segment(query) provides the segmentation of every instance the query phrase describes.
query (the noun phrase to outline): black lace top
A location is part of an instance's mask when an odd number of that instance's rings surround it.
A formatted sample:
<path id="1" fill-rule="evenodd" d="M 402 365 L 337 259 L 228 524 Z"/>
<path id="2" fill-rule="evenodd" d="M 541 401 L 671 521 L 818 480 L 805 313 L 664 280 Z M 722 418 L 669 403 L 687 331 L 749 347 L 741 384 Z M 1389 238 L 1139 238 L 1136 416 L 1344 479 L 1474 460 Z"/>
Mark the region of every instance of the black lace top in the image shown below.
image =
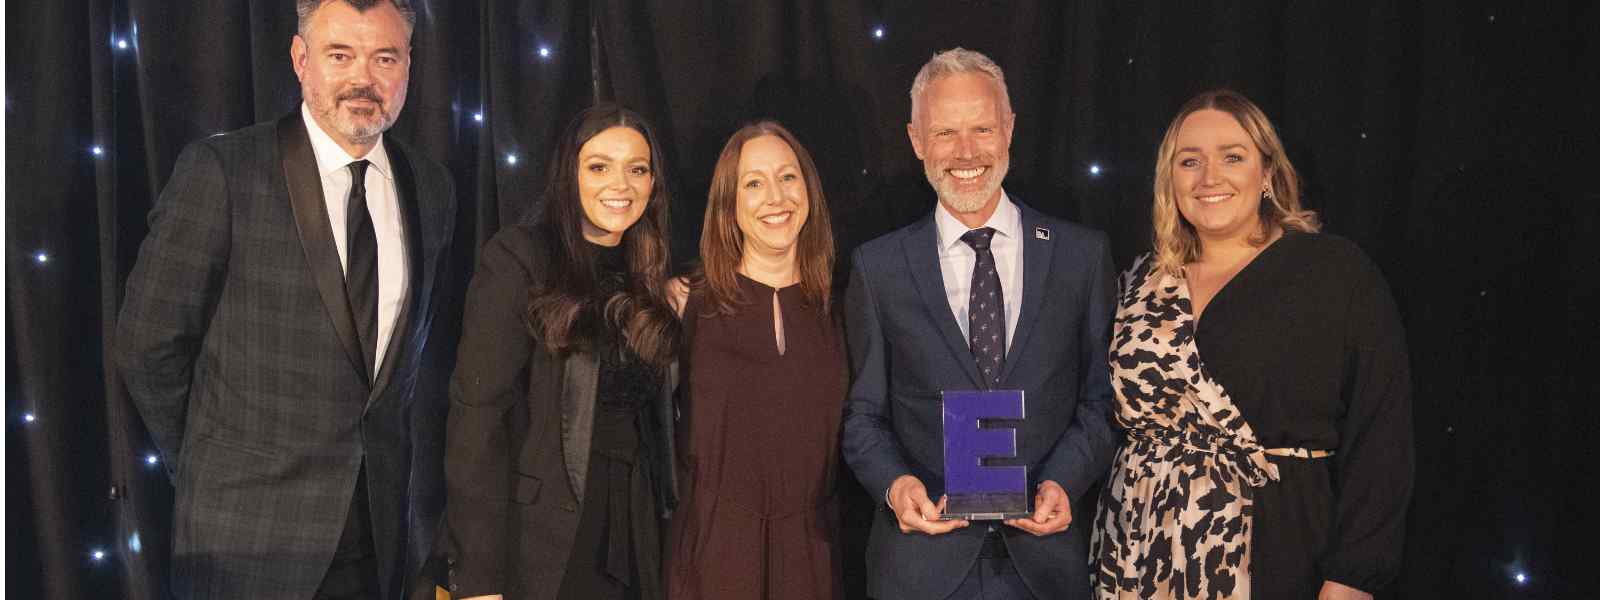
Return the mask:
<path id="1" fill-rule="evenodd" d="M 601 317 L 595 346 L 599 367 L 599 372 L 593 452 L 631 463 L 635 462 L 641 438 L 636 422 L 641 412 L 660 391 L 661 377 L 652 367 L 645 363 L 627 347 L 622 332 Z M 601 272 L 597 294 L 600 298 L 608 298 L 627 286 L 626 258 L 620 245 L 615 247 L 598 246 Z"/>

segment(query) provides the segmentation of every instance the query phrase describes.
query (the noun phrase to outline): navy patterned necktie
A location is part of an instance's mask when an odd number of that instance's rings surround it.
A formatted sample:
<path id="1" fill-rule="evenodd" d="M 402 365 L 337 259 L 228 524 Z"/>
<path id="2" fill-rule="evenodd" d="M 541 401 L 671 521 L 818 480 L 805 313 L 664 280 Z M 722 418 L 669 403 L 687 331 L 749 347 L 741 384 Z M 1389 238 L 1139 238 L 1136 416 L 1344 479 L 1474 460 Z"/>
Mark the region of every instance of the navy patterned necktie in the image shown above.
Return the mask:
<path id="1" fill-rule="evenodd" d="M 989 227 L 970 230 L 960 238 L 975 251 L 976 260 L 972 276 L 968 306 L 969 318 L 968 329 L 970 349 L 986 385 L 990 389 L 997 389 L 1000 383 L 1006 346 L 1006 329 L 1004 295 L 990 243 L 996 231 Z"/>
<path id="2" fill-rule="evenodd" d="M 378 314 L 378 296 L 377 247 L 375 231 L 366 200 L 365 175 L 370 163 L 363 159 L 348 164 L 353 178 L 348 198 L 346 217 L 346 245 L 347 265 L 345 283 L 353 317 L 368 370 L 366 374 L 370 381 L 376 372 L 375 357 Z"/>

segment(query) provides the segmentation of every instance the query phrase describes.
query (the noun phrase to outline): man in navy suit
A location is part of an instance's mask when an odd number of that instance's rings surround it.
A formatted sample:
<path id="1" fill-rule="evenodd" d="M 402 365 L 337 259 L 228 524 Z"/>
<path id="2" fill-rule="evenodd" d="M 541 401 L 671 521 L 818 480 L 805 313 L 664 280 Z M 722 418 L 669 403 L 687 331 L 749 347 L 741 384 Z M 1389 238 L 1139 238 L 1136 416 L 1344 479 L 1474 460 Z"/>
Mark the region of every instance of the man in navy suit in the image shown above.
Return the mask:
<path id="1" fill-rule="evenodd" d="M 1008 166 L 1014 122 L 1002 70 L 981 53 L 958 48 L 935 55 L 919 72 L 911 88 L 912 116 L 907 132 L 940 202 L 931 215 L 861 246 L 854 254 L 846 308 L 852 379 L 845 415 L 843 441 L 845 458 L 869 492 L 886 501 L 874 520 L 867 556 L 870 595 L 881 600 L 944 598 L 1089 598 L 1087 547 L 1090 514 L 1074 526 L 1073 509 L 1108 468 L 1116 443 L 1109 417 L 1112 396 L 1106 358 L 1113 304 L 1113 269 L 1105 234 L 1041 214 L 1007 195 L 1000 187 Z M 1032 517 L 996 522 L 941 521 L 944 469 L 941 390 L 1024 390 L 1028 415 L 1016 431 L 1017 448 L 1034 492 Z"/>

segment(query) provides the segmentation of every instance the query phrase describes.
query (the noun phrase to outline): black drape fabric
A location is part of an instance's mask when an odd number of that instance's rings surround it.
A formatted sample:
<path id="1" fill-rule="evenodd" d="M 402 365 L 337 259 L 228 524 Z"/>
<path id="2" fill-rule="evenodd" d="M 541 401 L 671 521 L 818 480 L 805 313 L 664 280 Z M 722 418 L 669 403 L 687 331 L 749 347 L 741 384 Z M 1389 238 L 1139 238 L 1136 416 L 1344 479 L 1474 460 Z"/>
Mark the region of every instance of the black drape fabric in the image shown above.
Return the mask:
<path id="1" fill-rule="evenodd" d="M 1403 573 L 1391 596 L 1560 595 L 1594 582 L 1581 532 L 1600 529 L 1582 494 L 1563 491 L 1600 476 L 1586 442 L 1600 386 L 1581 374 L 1595 359 L 1600 259 L 1590 240 L 1600 226 L 1600 193 L 1586 178 L 1600 149 L 1600 106 L 1584 91 L 1600 85 L 1600 8 L 1586 1 L 1491 5 L 1368 0 L 1349 3 L 912 0 L 738 2 L 726 0 L 417 0 L 408 103 L 393 131 L 454 171 L 460 203 L 452 283 L 435 326 L 418 393 L 443 395 L 459 327 L 459 299 L 480 242 L 536 205 L 554 139 L 574 111 L 599 99 L 623 102 L 656 122 L 669 163 L 662 173 L 674 193 L 672 245 L 680 266 L 694 258 L 712 165 L 725 137 L 750 118 L 774 117 L 788 125 L 815 156 L 835 219 L 841 258 L 854 246 L 925 214 L 935 203 L 906 137 L 911 77 L 932 52 L 958 45 L 986 52 L 1005 68 L 1017 123 L 1006 187 L 1040 209 L 1108 231 L 1121 267 L 1149 247 L 1149 199 L 1156 145 L 1178 104 L 1202 89 L 1230 85 L 1255 99 L 1276 123 L 1328 230 L 1357 242 L 1383 269 L 1400 305 L 1412 351 L 1419 472 Z M 172 491 L 137 415 L 106 359 L 124 281 L 146 229 L 144 218 L 185 142 L 286 114 L 300 102 L 287 51 L 296 26 L 292 1 L 63 0 L 6 3 L 7 596 L 161 599 L 166 591 Z M 846 479 L 843 539 L 845 590 L 860 590 L 865 531 L 874 502 Z"/>

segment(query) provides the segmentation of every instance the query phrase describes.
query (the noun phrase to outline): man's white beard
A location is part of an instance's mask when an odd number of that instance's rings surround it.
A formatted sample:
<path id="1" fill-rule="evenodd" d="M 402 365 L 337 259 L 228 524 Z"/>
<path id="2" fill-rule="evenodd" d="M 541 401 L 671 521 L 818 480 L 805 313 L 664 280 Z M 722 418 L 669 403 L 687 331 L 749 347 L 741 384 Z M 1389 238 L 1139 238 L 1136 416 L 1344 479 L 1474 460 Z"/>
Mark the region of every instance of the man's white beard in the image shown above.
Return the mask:
<path id="1" fill-rule="evenodd" d="M 945 172 L 946 166 L 925 167 L 925 174 L 936 191 L 940 201 L 953 211 L 959 213 L 972 213 L 980 211 L 999 190 L 1002 186 L 1003 180 L 1009 169 L 1009 159 L 991 161 L 991 168 L 982 176 L 989 177 L 990 183 L 979 190 L 967 193 L 953 191 L 953 176 Z"/>

